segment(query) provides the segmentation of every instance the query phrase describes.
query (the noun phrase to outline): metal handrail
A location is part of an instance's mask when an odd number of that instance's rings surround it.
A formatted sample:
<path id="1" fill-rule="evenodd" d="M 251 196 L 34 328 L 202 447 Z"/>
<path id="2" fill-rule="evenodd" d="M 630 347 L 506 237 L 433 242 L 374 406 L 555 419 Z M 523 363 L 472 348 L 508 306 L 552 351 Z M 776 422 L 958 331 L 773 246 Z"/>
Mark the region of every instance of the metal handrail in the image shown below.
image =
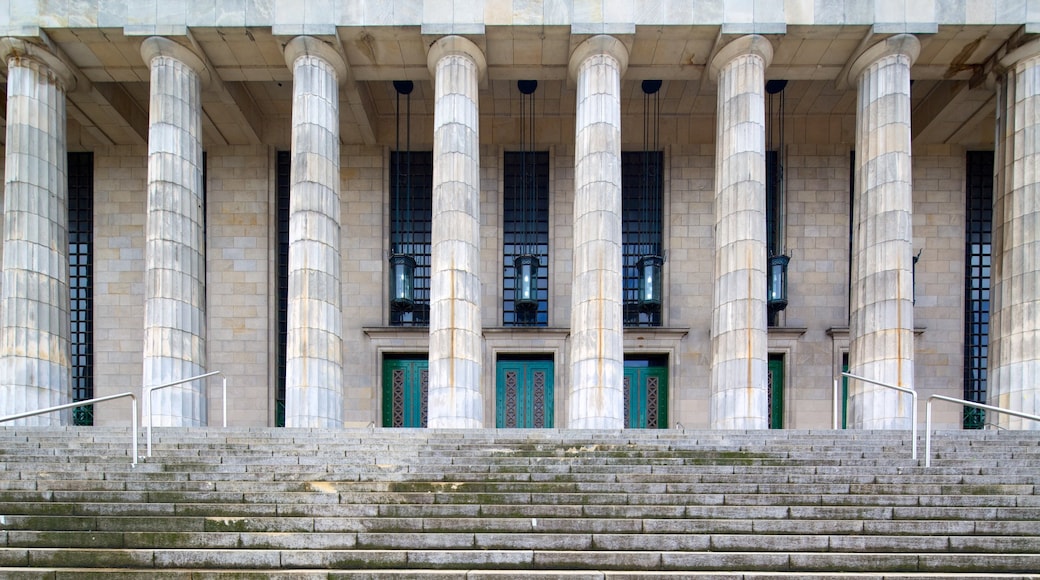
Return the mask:
<path id="1" fill-rule="evenodd" d="M 1014 416 L 1031 420 L 1040 421 L 1040 416 L 1020 412 L 956 398 L 935 394 L 930 396 L 926 404 L 926 450 L 925 467 L 930 467 L 931 419 L 932 400 L 935 399 L 959 404 L 965 406 L 982 409 Z"/>
<path id="2" fill-rule="evenodd" d="M 138 454 L 138 444 L 137 442 L 138 430 L 137 398 L 135 394 L 130 392 L 126 392 L 118 394 L 84 400 L 33 411 L 26 412 L 8 416 L 0 417 L 0 423 L 71 408 L 127 397 L 131 398 L 132 405 L 131 422 L 131 465 L 136 467 Z"/>
<path id="3" fill-rule="evenodd" d="M 912 459 L 917 459 L 917 440 L 918 436 L 917 415 L 917 404 L 918 400 L 916 391 L 909 388 L 890 384 L 877 381 L 845 372 L 840 375 L 851 379 L 858 380 L 879 386 L 906 393 L 911 395 L 911 407 L 910 414 L 912 434 Z M 837 407 L 837 381 L 835 381 L 835 410 Z M 835 413 L 835 430 L 837 421 L 837 413 Z"/>
<path id="4" fill-rule="evenodd" d="M 152 452 L 152 435 L 153 413 L 152 397 L 151 396 L 154 391 L 187 383 L 211 377 L 217 375 L 222 375 L 222 397 L 223 427 L 227 428 L 227 376 L 221 371 L 212 371 L 207 373 L 152 387 L 142 387 L 147 392 L 148 412 L 146 434 L 146 456 L 151 458 Z"/>

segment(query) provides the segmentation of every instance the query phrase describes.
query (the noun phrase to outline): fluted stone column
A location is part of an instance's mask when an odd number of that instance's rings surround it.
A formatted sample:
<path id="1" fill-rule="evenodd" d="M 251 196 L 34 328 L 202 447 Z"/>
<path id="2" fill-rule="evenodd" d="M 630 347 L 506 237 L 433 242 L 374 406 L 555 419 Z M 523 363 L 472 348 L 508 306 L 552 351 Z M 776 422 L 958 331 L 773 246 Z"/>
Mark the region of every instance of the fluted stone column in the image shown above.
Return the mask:
<path id="1" fill-rule="evenodd" d="M 1035 40 L 1007 55 L 1001 62 L 1005 70 L 999 86 L 997 130 L 997 175 L 993 217 L 992 270 L 988 399 L 990 405 L 1040 416 L 1040 59 L 1040 40 Z M 1008 429 L 1040 429 L 1040 423 L 1003 414 L 987 414 L 987 421 Z"/>
<path id="2" fill-rule="evenodd" d="M 0 415 L 10 415 L 71 402 L 71 381 L 67 237 L 67 211 L 66 90 L 74 88 L 75 79 L 67 67 L 43 48 L 18 39 L 0 38 L 0 50 L 8 64 L 6 155 L 3 245 L 3 283 L 0 305 Z M 68 423 L 69 411 L 21 419 L 19 425 L 51 425 Z"/>
<path id="3" fill-rule="evenodd" d="M 316 38 L 303 36 L 292 39 L 285 48 L 285 59 L 293 74 L 288 281 L 288 318 L 285 425 L 289 427 L 341 427 L 344 412 L 341 264 L 339 94 L 338 86 L 346 77 L 346 64 L 340 55 L 329 45 Z"/>
<path id="4" fill-rule="evenodd" d="M 428 64 L 435 81 L 431 271 L 430 309 L 429 396 L 428 426 L 432 428 L 478 428 L 484 426 L 481 385 L 482 363 L 482 345 L 480 263 L 480 202 L 478 82 L 486 70 L 486 59 L 478 46 L 463 37 L 447 36 L 435 42 L 428 52 Z"/>
<path id="5" fill-rule="evenodd" d="M 150 37 L 141 44 L 141 55 L 150 68 L 150 86 L 148 160 L 143 384 L 146 388 L 205 374 L 205 273 L 202 165 L 201 85 L 209 79 L 209 73 L 197 55 L 182 45 L 164 37 Z M 205 426 L 207 409 L 204 386 L 200 380 L 191 383 L 156 391 L 143 401 L 143 407 L 155 426 Z"/>
<path id="6" fill-rule="evenodd" d="M 623 368 L 621 138 L 621 78 L 628 66 L 629 52 L 622 42 L 611 36 L 601 35 L 590 38 L 577 47 L 569 61 L 570 74 L 577 84 L 574 195 L 574 258 L 571 293 L 570 388 L 568 395 L 568 428 L 619 429 L 624 427 Z"/>
<path id="7" fill-rule="evenodd" d="M 768 427 L 768 349 L 766 291 L 767 251 L 766 241 L 765 164 L 765 70 L 771 62 L 773 52 L 769 40 L 757 35 L 738 38 L 721 49 L 712 62 L 710 72 L 718 81 L 715 181 L 715 270 L 711 335 L 712 351 L 710 374 L 711 387 L 709 417 L 711 427 L 717 429 L 763 429 Z"/>
<path id="8" fill-rule="evenodd" d="M 910 69 L 919 52 L 919 41 L 912 35 L 897 35 L 875 45 L 858 58 L 849 71 L 849 82 L 858 86 L 858 94 L 853 221 L 850 332 L 850 373 L 890 384 L 911 388 L 914 384 L 914 357 L 911 217 L 912 212 Z M 909 396 L 890 389 L 850 380 L 849 425 L 854 429 L 909 429 L 912 425 Z"/>

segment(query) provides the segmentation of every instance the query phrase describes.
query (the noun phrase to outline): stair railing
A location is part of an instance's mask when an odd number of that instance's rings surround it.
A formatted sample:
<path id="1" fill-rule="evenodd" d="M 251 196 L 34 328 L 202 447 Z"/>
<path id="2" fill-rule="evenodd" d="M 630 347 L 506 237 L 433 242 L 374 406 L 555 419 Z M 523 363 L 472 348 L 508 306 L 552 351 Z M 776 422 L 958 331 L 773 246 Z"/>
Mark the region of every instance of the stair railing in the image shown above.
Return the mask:
<path id="1" fill-rule="evenodd" d="M 842 372 L 841 376 L 894 390 L 911 395 L 911 404 L 910 415 L 912 435 L 912 459 L 917 459 L 917 440 L 918 436 L 917 415 L 918 395 L 913 389 L 881 382 L 844 372 Z M 834 396 L 834 428 L 837 429 L 838 415 L 837 409 L 839 404 L 838 389 L 838 381 L 835 381 Z"/>
<path id="2" fill-rule="evenodd" d="M 152 393 L 155 391 L 208 378 L 217 375 L 222 376 L 222 403 L 223 419 L 222 426 L 227 428 L 227 376 L 221 371 L 212 371 L 207 373 L 175 381 L 152 387 L 143 387 L 148 407 L 146 434 L 146 456 L 150 458 L 152 455 L 152 434 L 153 416 Z M 206 382 L 204 380 L 203 384 L 205 389 Z"/>
<path id="3" fill-rule="evenodd" d="M 135 394 L 128 392 L 89 399 L 33 411 L 26 412 L 8 416 L 0 417 L 0 423 L 6 422 L 29 417 L 71 408 L 103 402 L 116 399 L 128 397 L 131 399 L 131 465 L 136 467 L 138 456 L 138 423 L 137 398 Z"/>
<path id="4" fill-rule="evenodd" d="M 929 398 L 926 404 L 926 450 L 925 467 L 930 467 L 931 452 L 930 454 L 932 405 L 933 400 L 937 400 L 949 402 L 969 407 L 982 409 L 1036 421 L 1040 421 L 1040 416 L 1020 412 L 966 400 L 946 396 L 937 394 L 933 394 Z"/>

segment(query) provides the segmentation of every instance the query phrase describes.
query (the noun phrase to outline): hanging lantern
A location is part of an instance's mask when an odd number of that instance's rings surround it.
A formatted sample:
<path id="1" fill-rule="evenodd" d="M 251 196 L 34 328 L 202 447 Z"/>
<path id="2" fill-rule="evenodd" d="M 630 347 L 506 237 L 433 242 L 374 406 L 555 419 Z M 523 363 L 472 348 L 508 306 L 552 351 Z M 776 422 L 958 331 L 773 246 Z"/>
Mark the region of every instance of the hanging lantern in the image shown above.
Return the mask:
<path id="1" fill-rule="evenodd" d="M 791 257 L 784 255 L 772 256 L 769 260 L 769 269 L 767 295 L 768 297 L 767 302 L 770 312 L 778 312 L 784 310 L 788 304 L 787 281 L 787 268 Z"/>
<path id="2" fill-rule="evenodd" d="M 639 259 L 636 264 L 638 276 L 638 291 L 637 304 L 640 311 L 650 314 L 659 313 L 662 307 L 663 267 L 664 260 L 660 253 L 660 243 L 654 232 L 660 219 L 658 204 L 659 195 L 658 184 L 660 179 L 656 153 L 659 149 L 660 107 L 659 103 L 662 80 L 644 80 L 641 85 L 644 96 L 644 166 L 642 192 L 643 201 L 641 210 L 639 242 L 646 254 Z"/>
<path id="3" fill-rule="evenodd" d="M 416 262 L 410 255 L 396 254 L 390 256 L 390 297 L 391 307 L 397 311 L 411 311 L 414 306 L 414 273 Z"/>
<path id="4" fill-rule="evenodd" d="M 517 85 L 520 96 L 520 128 L 521 169 L 517 185 L 518 193 L 517 197 L 520 222 L 517 237 L 518 254 L 514 259 L 514 293 L 513 306 L 517 316 L 517 322 L 523 324 L 534 324 L 539 306 L 538 289 L 538 274 L 540 266 L 540 258 L 534 254 L 537 245 L 533 222 L 536 193 L 535 174 L 533 166 L 534 154 L 534 131 L 535 123 L 533 94 L 537 88 L 537 80 L 518 80 Z"/>
<path id="5" fill-rule="evenodd" d="M 663 257 L 653 255 L 642 257 L 637 264 L 639 275 L 638 289 L 639 293 L 639 308 L 646 312 L 658 312 L 662 305 Z"/>
<path id="6" fill-rule="evenodd" d="M 514 307 L 517 312 L 530 313 L 536 311 L 538 306 L 537 273 L 539 266 L 539 260 L 535 255 L 525 254 L 514 258 Z"/>
<path id="7" fill-rule="evenodd" d="M 400 215 L 402 199 L 406 203 L 411 201 L 410 133 L 410 95 L 414 87 L 412 81 L 394 81 L 393 85 L 397 93 L 397 160 L 398 166 L 396 171 L 397 181 L 394 185 L 395 202 L 394 227 L 398 240 L 391 240 L 391 249 L 389 258 L 390 272 L 389 294 L 391 309 L 398 312 L 410 312 L 414 307 L 414 278 L 416 263 L 415 259 L 406 253 L 412 244 L 411 219 L 402 220 Z M 401 122 L 400 105 L 401 95 L 405 95 L 407 100 L 406 127 L 406 148 L 404 154 L 407 166 L 404 172 L 406 176 L 404 183 L 401 183 L 402 172 L 400 166 L 402 154 L 400 144 Z M 402 230 L 402 221 L 408 224 L 407 231 Z"/>

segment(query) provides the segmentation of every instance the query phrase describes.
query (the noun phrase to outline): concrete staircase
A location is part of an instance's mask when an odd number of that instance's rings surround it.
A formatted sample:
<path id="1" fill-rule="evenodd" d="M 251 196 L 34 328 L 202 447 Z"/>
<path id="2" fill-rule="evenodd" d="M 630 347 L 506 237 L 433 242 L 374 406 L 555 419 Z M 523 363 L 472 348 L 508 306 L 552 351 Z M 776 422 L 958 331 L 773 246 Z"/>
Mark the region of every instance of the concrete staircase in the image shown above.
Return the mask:
<path id="1" fill-rule="evenodd" d="M 568 578 L 830 579 L 1007 578 L 1040 580 L 1040 432 L 942 432 L 933 444 L 933 467 L 912 459 L 908 432 L 711 431 L 401 430 L 156 429 L 153 457 L 131 467 L 127 429 L 0 427 L 0 578 L 433 578 L 437 579 Z"/>

